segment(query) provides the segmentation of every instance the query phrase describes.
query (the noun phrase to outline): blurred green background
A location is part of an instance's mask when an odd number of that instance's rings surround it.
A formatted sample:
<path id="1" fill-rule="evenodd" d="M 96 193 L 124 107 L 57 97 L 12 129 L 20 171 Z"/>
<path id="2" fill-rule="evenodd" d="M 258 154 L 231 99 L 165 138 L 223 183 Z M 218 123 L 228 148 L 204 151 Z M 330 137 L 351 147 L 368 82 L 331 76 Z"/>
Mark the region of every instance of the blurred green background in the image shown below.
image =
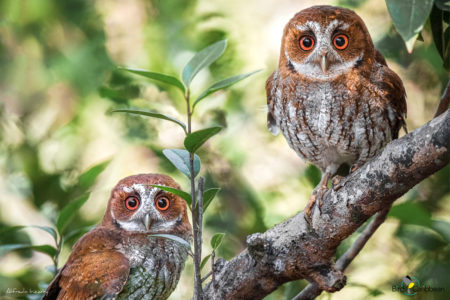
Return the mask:
<path id="1" fill-rule="evenodd" d="M 261 72 L 238 84 L 229 91 L 215 94 L 198 107 L 193 130 L 212 124 L 227 126 L 220 135 L 212 139 L 199 153 L 203 163 L 202 174 L 206 179 L 206 187 L 218 186 L 223 188 L 205 216 L 204 253 L 209 253 L 209 238 L 216 232 L 227 233 L 218 255 L 228 260 L 245 248 L 245 239 L 248 234 L 263 231 L 302 210 L 320 176 L 317 169 L 302 162 L 288 146 L 283 137 L 273 137 L 266 128 L 265 79 L 277 66 L 282 29 L 294 13 L 319 1 L 157 0 L 110 1 L 106 0 L 1 0 L 0 9 L 0 244 L 55 245 L 50 235 L 36 228 L 8 231 L 9 226 L 20 225 L 54 226 L 57 216 L 64 206 L 90 191 L 89 198 L 69 224 L 66 231 L 74 233 L 64 241 L 58 267 L 63 266 L 73 244 L 88 228 L 101 221 L 110 191 L 117 181 L 130 174 L 158 172 L 170 174 L 188 191 L 188 180 L 162 156 L 161 149 L 182 147 L 183 135 L 177 126 L 168 122 L 107 113 L 110 109 L 129 105 L 159 110 L 179 118 L 184 117 L 184 102 L 178 91 L 116 70 L 115 66 L 128 66 L 177 75 L 194 52 L 217 40 L 227 38 L 229 45 L 224 55 L 207 70 L 201 72 L 192 87 L 198 93 L 212 82 L 233 75 L 263 68 Z M 450 299 L 450 167 L 448 166 L 417 186 L 397 201 L 389 217 L 348 269 L 348 284 L 343 290 L 332 295 L 321 295 L 321 299 L 401 299 L 409 297 L 390 291 L 407 274 L 418 278 L 422 284 L 448 289 L 445 293 L 421 293 L 416 299 Z M 432 118 L 442 91 L 449 77 L 433 44 L 428 22 L 412 54 L 408 54 L 402 40 L 393 27 L 384 0 L 356 0 L 320 1 L 320 3 L 351 7 L 363 18 L 377 47 L 403 80 L 408 96 L 408 127 L 411 132 Z M 54 277 L 47 267 L 53 264 L 48 255 L 28 250 L 0 253 L 0 299 L 33 298 L 17 291 L 40 290 Z M 177 289 L 170 299 L 189 299 L 192 294 L 193 264 L 188 261 Z M 300 281 L 284 285 L 265 299 L 290 299 L 308 282 Z M 353 235 L 339 247 L 339 256 L 357 235 Z"/>

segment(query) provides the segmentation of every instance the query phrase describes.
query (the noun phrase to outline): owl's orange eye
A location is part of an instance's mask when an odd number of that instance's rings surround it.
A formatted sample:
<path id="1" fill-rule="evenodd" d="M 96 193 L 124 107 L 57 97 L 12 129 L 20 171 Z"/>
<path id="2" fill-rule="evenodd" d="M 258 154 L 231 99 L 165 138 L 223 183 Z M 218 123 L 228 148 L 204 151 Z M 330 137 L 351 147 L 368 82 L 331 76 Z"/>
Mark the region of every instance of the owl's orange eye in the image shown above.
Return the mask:
<path id="1" fill-rule="evenodd" d="M 347 36 L 343 34 L 338 34 L 340 35 L 336 35 L 333 40 L 333 43 L 336 49 L 340 50 L 344 50 L 348 45 L 348 38 Z"/>
<path id="2" fill-rule="evenodd" d="M 136 210 L 139 206 L 139 199 L 137 197 L 131 196 L 132 197 L 128 197 L 125 201 L 125 205 L 127 209 L 133 211 L 131 210 Z"/>
<path id="3" fill-rule="evenodd" d="M 161 197 L 156 200 L 156 206 L 158 210 L 164 211 L 168 209 L 170 204 L 168 199 L 165 197 Z"/>
<path id="4" fill-rule="evenodd" d="M 309 51 L 309 50 L 313 49 L 315 42 L 313 37 L 308 35 L 300 38 L 299 43 L 301 49 L 305 51 Z"/>

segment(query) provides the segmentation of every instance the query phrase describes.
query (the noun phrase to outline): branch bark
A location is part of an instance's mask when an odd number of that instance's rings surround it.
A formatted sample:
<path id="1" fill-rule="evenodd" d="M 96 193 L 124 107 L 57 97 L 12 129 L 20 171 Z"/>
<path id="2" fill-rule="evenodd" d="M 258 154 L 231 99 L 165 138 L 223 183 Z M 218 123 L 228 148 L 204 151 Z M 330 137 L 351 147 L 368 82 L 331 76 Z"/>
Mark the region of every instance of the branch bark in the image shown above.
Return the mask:
<path id="1" fill-rule="evenodd" d="M 311 225 L 305 222 L 304 215 L 300 213 L 263 233 L 253 234 L 247 237 L 247 248 L 233 259 L 215 270 L 215 285 L 208 283 L 204 288 L 205 299 L 261 299 L 286 282 L 304 278 L 313 283 L 321 290 L 332 292 L 339 290 L 345 285 L 345 277 L 340 269 L 332 262 L 337 246 L 374 214 L 387 208 L 398 198 L 418 183 L 450 163 L 450 109 L 446 112 L 413 132 L 388 144 L 383 151 L 359 169 L 342 180 L 342 188 L 336 191 L 330 189 L 324 197 L 320 215 L 317 208 L 313 211 Z"/>

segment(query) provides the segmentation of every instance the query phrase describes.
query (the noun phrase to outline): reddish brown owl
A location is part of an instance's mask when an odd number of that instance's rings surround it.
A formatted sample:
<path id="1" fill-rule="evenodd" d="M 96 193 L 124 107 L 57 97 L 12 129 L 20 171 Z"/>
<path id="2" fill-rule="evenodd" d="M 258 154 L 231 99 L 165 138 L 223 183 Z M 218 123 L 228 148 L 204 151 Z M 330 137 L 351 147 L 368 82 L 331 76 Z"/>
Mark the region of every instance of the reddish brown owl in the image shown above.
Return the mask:
<path id="1" fill-rule="evenodd" d="M 168 176 L 156 174 L 141 174 L 122 179 L 113 190 L 102 223 L 86 234 L 74 245 L 72 254 L 48 288 L 42 299 L 167 299 L 176 286 L 187 256 L 187 247 L 180 242 L 170 239 L 148 236 L 152 234 L 169 234 L 177 236 L 187 242 L 191 240 L 191 226 L 188 220 L 185 201 L 177 196 L 159 189 L 151 185 L 162 185 L 179 189 L 178 185 Z"/>
<path id="2" fill-rule="evenodd" d="M 308 220 L 317 197 L 319 202 L 327 190 L 328 182 L 342 164 L 348 164 L 353 171 L 377 154 L 390 140 L 397 138 L 401 127 L 405 127 L 406 105 L 404 88 L 400 79 L 387 65 L 382 55 L 376 50 L 363 20 L 351 10 L 329 6 L 315 6 L 299 12 L 289 21 L 284 30 L 278 69 L 270 75 L 266 83 L 269 130 L 275 135 L 281 130 L 288 143 L 300 157 L 319 167 L 322 173 L 322 179 L 315 189 L 305 210 L 305 214 Z"/>

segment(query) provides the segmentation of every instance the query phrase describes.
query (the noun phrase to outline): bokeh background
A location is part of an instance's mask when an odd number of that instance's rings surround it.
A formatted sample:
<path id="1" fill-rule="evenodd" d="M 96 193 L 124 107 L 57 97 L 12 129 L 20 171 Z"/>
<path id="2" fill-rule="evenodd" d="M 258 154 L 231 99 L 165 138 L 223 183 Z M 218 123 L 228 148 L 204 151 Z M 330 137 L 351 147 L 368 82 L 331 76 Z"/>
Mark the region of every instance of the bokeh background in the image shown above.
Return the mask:
<path id="1" fill-rule="evenodd" d="M 244 249 L 246 235 L 265 230 L 302 210 L 319 178 L 318 170 L 300 160 L 281 136 L 273 137 L 266 128 L 265 79 L 276 68 L 283 26 L 297 11 L 315 4 L 340 5 L 354 9 L 366 22 L 376 46 L 403 80 L 408 96 L 408 127 L 411 132 L 432 118 L 442 91 L 449 77 L 433 44 L 428 23 L 412 54 L 408 54 L 402 40 L 393 27 L 384 0 L 303 1 L 285 0 L 202 0 L 194 1 L 172 0 L 1 0 L 0 9 L 0 244 L 55 245 L 50 235 L 36 228 L 8 231 L 9 226 L 20 225 L 54 226 L 58 213 L 68 204 L 89 191 L 89 198 L 68 225 L 67 232 L 75 233 L 64 241 L 58 267 L 63 266 L 73 244 L 80 235 L 102 219 L 110 190 L 120 178 L 137 173 L 159 172 L 171 175 L 188 191 L 188 180 L 161 155 L 162 148 L 182 148 L 183 134 L 177 126 L 169 122 L 108 113 L 113 108 L 132 106 L 159 110 L 182 119 L 185 113 L 183 100 L 178 91 L 117 70 L 115 66 L 128 66 L 178 75 L 193 53 L 215 41 L 228 38 L 228 47 L 224 55 L 207 70 L 201 72 L 193 85 L 194 94 L 198 94 L 211 83 L 226 77 L 263 68 L 261 72 L 241 82 L 227 92 L 219 92 L 199 104 L 194 121 L 194 130 L 213 124 L 220 124 L 227 127 L 200 150 L 206 186 L 223 188 L 205 215 L 204 253 L 210 253 L 209 239 L 216 232 L 227 233 L 218 256 L 229 259 Z M 319 299 L 402 299 L 408 297 L 390 290 L 407 274 L 417 277 L 422 284 L 447 288 L 447 293 L 429 293 L 418 295 L 416 299 L 450 299 L 450 170 L 448 166 L 417 186 L 397 201 L 390 216 L 347 270 L 348 284 L 343 290 L 332 295 L 322 295 Z M 20 293 L 7 293 L 8 289 L 39 291 L 52 280 L 51 258 L 43 253 L 22 250 L 0 252 L 0 298 L 9 299 L 37 297 Z M 188 261 L 177 289 L 170 299 L 189 299 L 192 294 L 193 276 L 192 262 Z M 290 299 L 308 282 L 298 281 L 284 285 L 265 299 Z M 338 256 L 356 238 L 354 234 L 340 246 Z M 89 184 L 80 184 L 80 176 L 87 180 Z"/>

